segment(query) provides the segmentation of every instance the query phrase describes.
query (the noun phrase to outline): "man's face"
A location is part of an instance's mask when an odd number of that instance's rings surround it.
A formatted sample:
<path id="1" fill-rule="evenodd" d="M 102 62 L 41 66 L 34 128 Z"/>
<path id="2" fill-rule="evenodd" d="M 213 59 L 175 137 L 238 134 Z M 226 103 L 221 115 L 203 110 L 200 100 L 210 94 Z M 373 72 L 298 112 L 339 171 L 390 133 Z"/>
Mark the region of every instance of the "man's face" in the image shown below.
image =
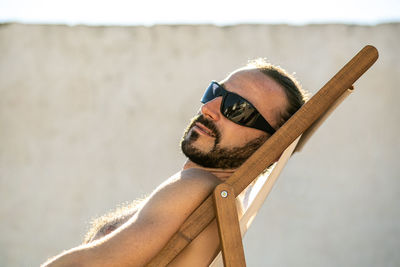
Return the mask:
<path id="1" fill-rule="evenodd" d="M 269 135 L 260 130 L 239 125 L 224 117 L 220 112 L 220 108 L 222 97 L 218 97 L 202 105 L 198 115 L 190 123 L 185 132 L 181 142 L 181 147 L 184 154 L 192 161 L 204 167 L 214 168 L 231 169 L 238 167 L 262 145 Z M 285 109 L 287 101 L 282 88 L 273 80 L 255 69 L 244 69 L 235 72 L 226 79 L 221 82 L 225 89 L 240 95 L 252 103 L 267 121 L 275 128 L 280 114 Z"/>

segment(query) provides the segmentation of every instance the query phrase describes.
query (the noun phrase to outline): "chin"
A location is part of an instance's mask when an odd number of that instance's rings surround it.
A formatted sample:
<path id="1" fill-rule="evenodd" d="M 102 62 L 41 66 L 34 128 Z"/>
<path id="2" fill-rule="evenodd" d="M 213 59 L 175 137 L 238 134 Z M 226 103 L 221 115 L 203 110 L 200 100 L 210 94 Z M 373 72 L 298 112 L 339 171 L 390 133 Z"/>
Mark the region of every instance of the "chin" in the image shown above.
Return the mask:
<path id="1" fill-rule="evenodd" d="M 181 143 L 181 148 L 183 152 L 188 151 L 189 153 L 193 153 L 194 150 L 196 154 L 197 153 L 202 153 L 206 154 L 213 150 L 213 145 L 211 144 L 204 144 L 203 142 L 199 142 L 199 140 L 196 141 L 184 140 Z"/>

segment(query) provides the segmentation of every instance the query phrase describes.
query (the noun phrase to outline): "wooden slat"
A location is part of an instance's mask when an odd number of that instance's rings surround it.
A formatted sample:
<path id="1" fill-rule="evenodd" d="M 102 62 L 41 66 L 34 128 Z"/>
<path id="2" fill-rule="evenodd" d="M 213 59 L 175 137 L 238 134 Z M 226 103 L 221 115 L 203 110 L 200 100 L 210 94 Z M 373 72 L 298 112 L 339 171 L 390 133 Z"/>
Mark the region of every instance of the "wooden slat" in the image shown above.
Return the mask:
<path id="1" fill-rule="evenodd" d="M 366 46 L 355 56 L 306 103 L 273 135 L 228 179 L 226 183 L 232 185 L 235 193 L 238 194 L 243 190 L 267 167 L 277 160 L 283 151 L 312 124 L 325 113 L 334 102 L 349 88 L 353 85 L 355 81 L 371 67 L 378 58 L 378 52 L 376 48 L 372 46 Z M 215 218 L 213 199 L 211 194 L 188 218 L 159 254 L 152 259 L 148 266 L 166 266 L 178 253 L 184 249 L 189 242 L 187 239 L 192 240 Z"/>
<path id="2" fill-rule="evenodd" d="M 217 186 L 214 191 L 215 208 L 218 227 L 221 244 L 223 258 L 225 267 L 245 267 L 246 265 L 239 222 L 238 213 L 237 215 L 236 198 L 232 186 L 224 183 Z"/>

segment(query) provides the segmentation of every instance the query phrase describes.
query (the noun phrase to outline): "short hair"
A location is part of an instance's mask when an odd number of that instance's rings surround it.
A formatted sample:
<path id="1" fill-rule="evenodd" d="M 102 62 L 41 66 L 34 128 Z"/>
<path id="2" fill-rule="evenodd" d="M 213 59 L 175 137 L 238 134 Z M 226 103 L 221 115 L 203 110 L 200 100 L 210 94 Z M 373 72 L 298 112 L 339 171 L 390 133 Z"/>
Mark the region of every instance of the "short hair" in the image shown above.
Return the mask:
<path id="1" fill-rule="evenodd" d="M 309 98 L 308 93 L 302 88 L 300 84 L 293 76 L 288 73 L 282 68 L 278 66 L 273 65 L 269 63 L 263 58 L 257 58 L 259 59 L 252 60 L 248 62 L 247 67 L 255 68 L 264 74 L 271 78 L 276 82 L 283 87 L 285 93 L 288 101 L 288 105 L 285 111 L 282 112 L 280 118 L 277 120 L 278 122 L 277 126 L 278 128 L 284 124 Z"/>

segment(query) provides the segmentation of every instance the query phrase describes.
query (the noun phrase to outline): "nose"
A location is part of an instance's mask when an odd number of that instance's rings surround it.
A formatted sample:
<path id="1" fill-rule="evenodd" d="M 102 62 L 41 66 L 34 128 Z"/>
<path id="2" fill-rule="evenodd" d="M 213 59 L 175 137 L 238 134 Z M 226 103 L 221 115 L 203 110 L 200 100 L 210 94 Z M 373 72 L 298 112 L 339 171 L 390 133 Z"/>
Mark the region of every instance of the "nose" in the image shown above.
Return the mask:
<path id="1" fill-rule="evenodd" d="M 222 97 L 218 97 L 206 103 L 201 106 L 201 112 L 204 116 L 209 118 L 215 121 L 219 120 L 221 116 L 220 110 L 221 100 L 222 102 Z"/>

